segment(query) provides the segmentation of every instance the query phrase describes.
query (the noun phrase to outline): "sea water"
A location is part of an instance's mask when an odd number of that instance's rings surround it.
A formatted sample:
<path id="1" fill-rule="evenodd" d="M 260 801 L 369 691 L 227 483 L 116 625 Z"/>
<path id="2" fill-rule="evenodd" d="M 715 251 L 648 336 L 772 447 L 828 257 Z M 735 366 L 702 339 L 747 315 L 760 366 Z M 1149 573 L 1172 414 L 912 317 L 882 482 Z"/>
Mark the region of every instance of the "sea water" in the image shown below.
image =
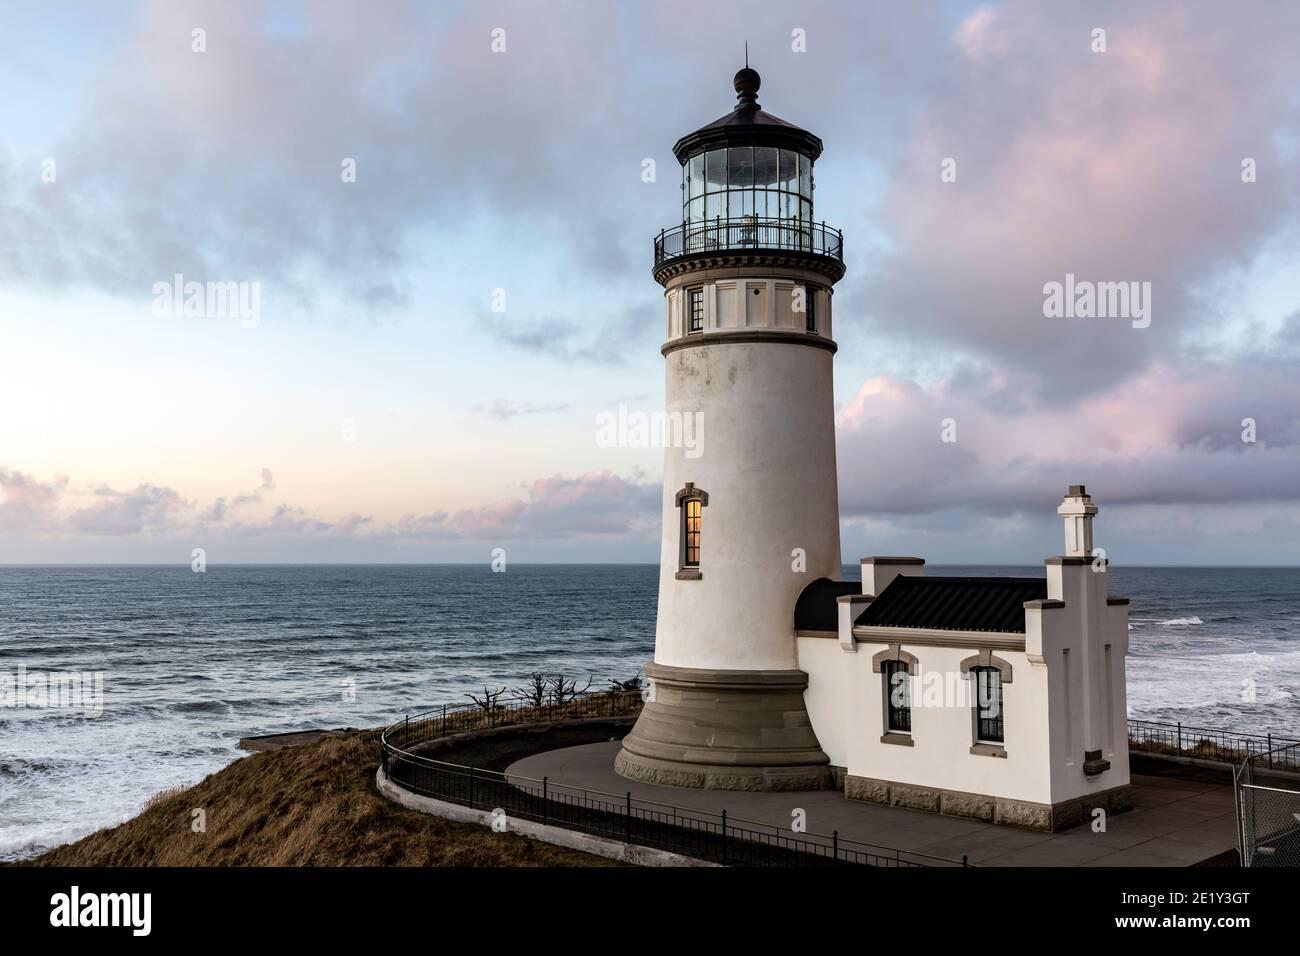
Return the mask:
<path id="1" fill-rule="evenodd" d="M 0 673 L 79 673 L 102 677 L 102 713 L 80 706 L 0 707 L 0 859 L 22 858 L 134 816 L 152 793 L 193 783 L 241 756 L 239 737 L 309 728 L 372 727 L 446 703 L 467 702 L 470 691 L 519 687 L 531 671 L 558 672 L 596 690 L 633 676 L 652 658 L 658 572 L 652 565 L 512 565 L 501 574 L 483 566 L 211 566 L 202 574 L 181 567 L 0 567 Z M 1132 598 L 1128 684 L 1130 717 L 1195 726 L 1297 735 L 1300 729 L 1300 569 L 1111 568 L 1110 592 Z M 929 574 L 1043 574 L 1040 568 L 926 568 Z"/>

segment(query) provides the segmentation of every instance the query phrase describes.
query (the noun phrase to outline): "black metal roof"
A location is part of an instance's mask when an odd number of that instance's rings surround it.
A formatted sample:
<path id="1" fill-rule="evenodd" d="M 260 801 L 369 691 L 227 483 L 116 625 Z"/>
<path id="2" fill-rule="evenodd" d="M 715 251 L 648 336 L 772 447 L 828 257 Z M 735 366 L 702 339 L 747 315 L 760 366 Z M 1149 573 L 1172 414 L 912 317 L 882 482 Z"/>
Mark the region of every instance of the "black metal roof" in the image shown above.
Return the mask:
<path id="1" fill-rule="evenodd" d="M 840 595 L 861 593 L 861 582 L 849 581 L 834 581 L 823 577 L 810 582 L 802 591 L 795 605 L 795 630 L 813 630 L 838 631 L 838 620 L 837 599 Z"/>
<path id="2" fill-rule="evenodd" d="M 795 150 L 815 161 L 821 155 L 823 144 L 819 137 L 761 109 L 755 98 L 762 80 L 756 71 L 747 66 L 735 74 L 734 83 L 738 101 L 733 111 L 705 126 L 679 139 L 672 150 L 679 162 L 684 163 L 692 156 L 707 150 L 731 146 L 746 146 L 750 145 L 773 146 Z"/>
<path id="3" fill-rule="evenodd" d="M 1023 633 L 1025 624 L 1024 602 L 1047 598 L 1047 581 L 1043 578 L 1001 577 L 931 577 L 898 575 L 855 620 L 857 625 L 929 629 Z"/>

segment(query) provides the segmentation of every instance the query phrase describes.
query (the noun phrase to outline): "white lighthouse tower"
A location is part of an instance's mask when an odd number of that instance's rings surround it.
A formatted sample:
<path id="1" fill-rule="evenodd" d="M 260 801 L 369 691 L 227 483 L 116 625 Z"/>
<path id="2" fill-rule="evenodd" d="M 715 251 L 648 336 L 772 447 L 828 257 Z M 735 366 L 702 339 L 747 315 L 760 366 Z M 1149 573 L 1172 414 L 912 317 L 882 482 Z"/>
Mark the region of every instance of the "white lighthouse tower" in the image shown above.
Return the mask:
<path id="1" fill-rule="evenodd" d="M 682 224 L 656 237 L 653 276 L 665 288 L 668 421 L 698 413 L 703 439 L 694 447 L 665 449 L 661 562 L 655 658 L 647 667 L 651 696 L 617 759 L 617 771 L 628 777 L 672 785 L 726 789 L 803 789 L 830 785 L 829 761 L 813 732 L 803 700 L 808 677 L 797 665 L 791 615 L 800 593 L 813 579 L 841 577 L 832 377 L 832 290 L 844 273 L 842 234 L 814 221 L 813 166 L 823 148 L 819 138 L 762 110 L 757 103 L 760 76 L 746 65 L 733 79 L 738 101 L 732 112 L 678 141 L 673 150 L 683 169 Z"/>

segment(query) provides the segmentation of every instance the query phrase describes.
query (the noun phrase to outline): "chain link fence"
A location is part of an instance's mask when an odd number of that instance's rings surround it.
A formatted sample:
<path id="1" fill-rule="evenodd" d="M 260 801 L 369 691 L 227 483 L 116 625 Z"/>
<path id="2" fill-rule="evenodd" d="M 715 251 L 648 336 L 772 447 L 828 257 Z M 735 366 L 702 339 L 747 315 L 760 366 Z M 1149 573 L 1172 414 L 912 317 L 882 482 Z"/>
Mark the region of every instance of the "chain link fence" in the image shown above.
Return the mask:
<path id="1" fill-rule="evenodd" d="M 1300 743 L 1292 743 L 1269 752 L 1247 757 L 1236 772 L 1234 781 L 1242 865 L 1253 867 L 1300 867 L 1300 784 L 1270 772 L 1270 767 L 1293 767 L 1300 754 Z"/>

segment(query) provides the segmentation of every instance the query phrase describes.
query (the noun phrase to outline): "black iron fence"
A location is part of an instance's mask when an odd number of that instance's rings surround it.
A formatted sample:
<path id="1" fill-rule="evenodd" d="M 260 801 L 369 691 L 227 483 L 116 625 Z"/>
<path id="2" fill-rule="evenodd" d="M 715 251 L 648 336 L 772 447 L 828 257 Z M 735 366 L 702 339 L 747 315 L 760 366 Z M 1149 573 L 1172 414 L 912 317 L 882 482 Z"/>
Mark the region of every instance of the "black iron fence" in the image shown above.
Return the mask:
<path id="1" fill-rule="evenodd" d="M 515 699 L 492 704 L 489 708 L 475 703 L 443 705 L 435 709 L 407 717 L 384 729 L 380 737 L 385 751 L 409 749 L 442 737 L 506 726 L 580 719 L 611 718 L 639 714 L 643 703 L 641 690 L 577 694 L 560 700 L 550 697 L 539 701 Z"/>
<path id="2" fill-rule="evenodd" d="M 437 760 L 419 753 L 420 745 L 451 734 L 540 722 L 629 716 L 641 710 L 641 692 L 617 692 L 585 695 L 562 703 L 512 701 L 487 711 L 475 705 L 452 705 L 407 718 L 386 728 L 381 735 L 383 768 L 391 781 L 407 791 L 467 807 L 564 828 L 727 865 L 748 866 L 808 866 L 860 865 L 893 867 L 965 866 L 966 862 L 838 838 L 839 834 L 796 833 L 773 825 L 635 798 L 630 791 L 621 795 L 566 785 Z"/>
<path id="3" fill-rule="evenodd" d="M 684 255 L 727 250 L 774 250 L 807 252 L 831 257 L 843 262 L 843 236 L 841 231 L 825 225 L 797 219 L 767 219 L 750 216 L 730 219 L 717 218 L 708 221 L 687 223 L 670 230 L 664 230 L 654 239 L 655 265 Z"/>
<path id="4" fill-rule="evenodd" d="M 458 734 L 560 721 L 608 719 L 638 715 L 642 707 L 642 691 L 613 691 L 540 701 L 512 700 L 485 707 L 478 704 L 446 705 L 399 720 L 379 733 L 383 767 L 391 782 L 410 792 L 457 804 L 728 865 L 754 866 L 855 865 L 896 867 L 967 866 L 966 862 L 838 838 L 838 834 L 797 833 L 769 824 L 635 798 L 632 793 L 614 794 L 437 760 L 419 752 L 424 744 Z M 1129 719 L 1128 734 L 1131 751 L 1189 757 L 1240 765 L 1236 780 L 1240 822 L 1248 819 L 1243 807 L 1256 817 L 1261 793 L 1268 797 L 1284 791 L 1254 785 L 1253 773 L 1268 770 L 1300 772 L 1300 741 L 1271 734 L 1256 734 Z M 1255 831 L 1242 823 L 1242 847 L 1258 844 Z M 1300 831 L 1285 831 L 1287 847 L 1300 840 Z M 1285 790 L 1288 802 L 1300 795 Z"/>
<path id="5" fill-rule="evenodd" d="M 1203 728 L 1130 719 L 1128 723 L 1129 746 L 1132 751 L 1187 757 L 1238 765 L 1258 756 L 1262 761 L 1261 765 L 1270 769 L 1300 772 L 1300 742 L 1295 738 L 1266 734 L 1249 734 L 1228 730 Z"/>

